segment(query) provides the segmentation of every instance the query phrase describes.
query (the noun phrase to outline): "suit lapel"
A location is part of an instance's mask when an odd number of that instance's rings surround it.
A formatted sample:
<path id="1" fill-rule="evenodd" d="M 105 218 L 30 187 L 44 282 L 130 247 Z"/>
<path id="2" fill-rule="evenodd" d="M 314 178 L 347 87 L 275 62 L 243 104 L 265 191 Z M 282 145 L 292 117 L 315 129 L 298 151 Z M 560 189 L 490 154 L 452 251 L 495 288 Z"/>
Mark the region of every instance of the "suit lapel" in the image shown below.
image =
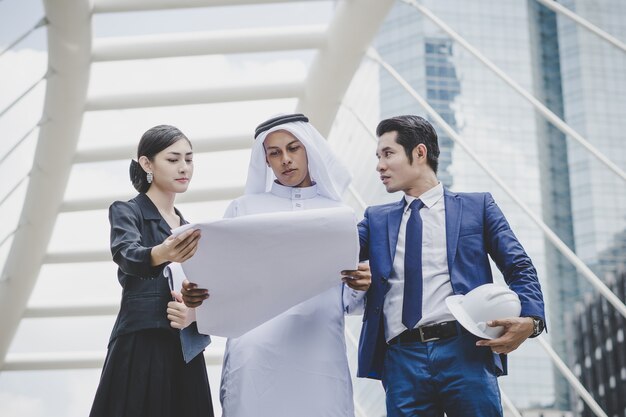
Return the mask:
<path id="1" fill-rule="evenodd" d="M 159 229 L 167 234 L 168 236 L 172 234 L 172 228 L 163 217 L 162 217 L 159 212 L 158 217 L 159 215 Z M 180 225 L 188 224 L 187 223 L 178 210 L 178 209 L 174 208 L 176 214 L 179 216 L 180 220 Z"/>
<path id="2" fill-rule="evenodd" d="M 166 222 L 164 218 L 161 217 L 158 224 L 159 224 L 159 229 L 163 232 L 168 236 L 171 235 L 171 230 L 172 230 L 168 223 Z"/>
<path id="3" fill-rule="evenodd" d="M 394 260 L 398 238 L 399 230 L 403 214 L 404 208 L 404 198 L 388 211 L 388 238 L 389 242 L 390 264 L 392 265 Z"/>
<path id="4" fill-rule="evenodd" d="M 446 189 L 444 190 L 445 206 L 446 240 L 448 265 L 449 272 L 451 273 L 457 250 L 462 214 L 462 201 L 456 194 L 452 193 Z"/>
<path id="5" fill-rule="evenodd" d="M 163 217 L 159 213 L 157 208 L 149 197 L 145 194 L 140 194 L 135 198 L 141 210 L 144 220 L 148 220 L 156 222 L 158 224 L 158 228 L 164 233 L 169 236 L 171 233 L 171 229 Z"/>
<path id="6" fill-rule="evenodd" d="M 168 235 L 168 236 L 172 234 L 172 230 L 173 230 L 164 218 L 159 214 L 159 228 Z M 183 217 L 176 207 L 174 207 L 175 213 L 179 216 L 180 220 L 180 226 L 181 226 L 188 223 Z"/>

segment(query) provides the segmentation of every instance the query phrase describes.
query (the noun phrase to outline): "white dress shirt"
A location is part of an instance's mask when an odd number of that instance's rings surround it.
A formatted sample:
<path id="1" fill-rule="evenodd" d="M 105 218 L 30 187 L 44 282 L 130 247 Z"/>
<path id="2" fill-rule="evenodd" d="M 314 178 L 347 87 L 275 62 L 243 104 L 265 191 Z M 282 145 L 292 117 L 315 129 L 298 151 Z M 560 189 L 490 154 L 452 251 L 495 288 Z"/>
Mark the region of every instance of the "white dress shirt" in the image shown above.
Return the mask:
<path id="1" fill-rule="evenodd" d="M 422 301 L 422 317 L 415 327 L 451 320 L 455 320 L 445 304 L 445 298 L 453 294 L 447 262 L 445 211 L 445 203 L 442 183 L 437 185 L 424 193 L 418 198 L 425 204 L 419 213 L 423 223 L 422 248 L 422 272 L 423 278 Z M 387 342 L 407 329 L 402 322 L 402 314 L 404 287 L 404 270 L 406 225 L 410 215 L 411 210 L 409 206 L 415 197 L 405 195 L 406 203 L 399 231 L 395 255 L 393 263 L 393 271 L 389 279 L 390 288 L 385 297 L 384 306 L 385 337 Z"/>
<path id="2" fill-rule="evenodd" d="M 220 394 L 224 417 L 257 417 L 261 416 L 282 417 L 354 417 L 352 385 L 346 350 L 344 331 L 344 314 L 362 311 L 365 292 L 353 290 L 342 284 L 337 270 L 338 285 L 294 307 L 237 338 L 231 338 L 227 342 L 223 366 Z M 302 188 L 287 187 L 274 183 L 271 192 L 245 195 L 235 200 L 228 208 L 225 217 L 233 217 L 261 213 L 337 207 L 342 204 L 319 195 L 317 186 Z M 302 279 L 295 270 L 293 279 Z"/>

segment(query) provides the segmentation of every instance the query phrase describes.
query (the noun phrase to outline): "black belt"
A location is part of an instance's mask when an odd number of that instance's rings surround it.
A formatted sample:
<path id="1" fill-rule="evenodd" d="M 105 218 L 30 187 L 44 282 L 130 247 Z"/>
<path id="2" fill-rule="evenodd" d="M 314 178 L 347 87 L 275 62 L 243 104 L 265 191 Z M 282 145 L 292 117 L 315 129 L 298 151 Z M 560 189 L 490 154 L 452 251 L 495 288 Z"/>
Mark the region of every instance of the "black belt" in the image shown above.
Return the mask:
<path id="1" fill-rule="evenodd" d="M 411 330 L 407 330 L 392 339 L 387 343 L 390 345 L 400 343 L 423 342 L 435 341 L 452 337 L 457 336 L 459 332 L 457 321 L 448 321 L 430 325 L 421 326 Z"/>

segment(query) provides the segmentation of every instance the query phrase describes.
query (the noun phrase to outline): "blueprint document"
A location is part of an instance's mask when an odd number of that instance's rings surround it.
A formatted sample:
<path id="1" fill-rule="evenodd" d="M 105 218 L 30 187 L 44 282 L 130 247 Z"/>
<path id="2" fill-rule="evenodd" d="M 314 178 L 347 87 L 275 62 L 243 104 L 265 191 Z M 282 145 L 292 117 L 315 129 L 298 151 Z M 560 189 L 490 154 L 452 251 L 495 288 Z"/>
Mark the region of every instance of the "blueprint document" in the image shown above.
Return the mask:
<path id="1" fill-rule="evenodd" d="M 172 268 L 175 285 L 179 291 L 182 273 L 199 287 L 208 289 L 210 296 L 196 311 L 198 329 L 201 333 L 227 337 L 237 337 L 294 306 L 342 282 L 340 271 L 357 269 L 359 244 L 354 212 L 348 208 L 337 208 L 268 213 L 223 219 L 209 222 L 188 224 L 174 230 L 175 235 L 192 228 L 201 230 L 201 238 L 195 255 L 182 264 L 182 270 L 176 267 Z"/>

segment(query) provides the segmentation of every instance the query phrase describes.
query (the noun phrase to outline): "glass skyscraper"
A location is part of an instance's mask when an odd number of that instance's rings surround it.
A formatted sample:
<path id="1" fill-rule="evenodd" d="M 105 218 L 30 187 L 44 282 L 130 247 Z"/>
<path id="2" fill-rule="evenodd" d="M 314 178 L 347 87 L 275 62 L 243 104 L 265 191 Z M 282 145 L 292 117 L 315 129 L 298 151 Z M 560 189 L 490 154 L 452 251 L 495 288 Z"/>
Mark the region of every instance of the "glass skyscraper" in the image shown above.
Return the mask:
<path id="1" fill-rule="evenodd" d="M 626 128 L 626 54 L 591 33 L 579 30 L 571 20 L 559 19 L 558 26 L 565 120 L 623 170 L 626 169 L 626 140 L 623 135 Z M 600 258 L 599 254 L 609 247 L 624 246 L 622 231 L 626 230 L 626 184 L 601 164 L 586 150 L 578 144 L 570 142 L 567 147 L 571 185 L 573 225 L 577 254 L 600 275 L 613 270 L 616 264 L 625 259 Z M 561 3 L 624 42 L 626 38 L 626 3 L 620 0 L 604 0 L 592 3 L 580 0 L 566 0 Z"/>
<path id="2" fill-rule="evenodd" d="M 550 124 L 527 102 L 415 8 L 399 2 L 394 7 L 380 31 L 375 46 L 385 61 L 392 65 L 469 144 L 509 187 L 558 234 L 560 238 L 600 275 L 620 262 L 619 256 L 599 256 L 603 249 L 620 245 L 626 220 L 626 188 L 621 180 L 594 159 L 589 153 Z M 534 1 L 500 0 L 469 2 L 457 0 L 425 0 L 421 3 L 432 11 L 525 89 L 533 94 L 622 168 L 626 166 L 626 147 L 620 134 L 626 126 L 626 55 Z M 571 342 L 562 330 L 568 324 L 565 319 L 590 288 L 528 217 L 471 158 L 436 126 L 440 137 L 441 152 L 439 177 L 443 184 L 455 191 L 491 191 L 538 269 L 548 308 L 549 339 L 566 363 Z M 509 375 L 500 380 L 502 388 L 519 409 L 543 407 L 569 409 L 572 403 L 568 385 L 553 369 L 547 356 L 536 342 L 528 341 L 510 356 Z M 581 1 L 569 1 L 564 4 L 619 38 L 626 39 L 626 5 L 616 0 L 604 0 L 590 5 Z M 401 114 L 426 114 L 413 98 L 383 69 L 378 71 L 380 118 Z M 367 174 L 356 176 L 354 186 L 370 201 L 387 201 L 400 197 L 386 195 L 382 187 L 372 186 L 376 176 L 372 168 Z M 350 135 L 345 133 L 341 150 L 353 149 L 362 159 L 365 152 L 373 152 L 375 145 L 362 143 L 357 150 Z M 363 163 L 353 162 L 356 172 Z"/>
<path id="3" fill-rule="evenodd" d="M 623 133 L 626 129 L 626 54 L 590 32 L 581 29 L 570 19 L 558 17 L 557 23 L 564 120 L 621 169 L 626 171 L 626 141 Z M 571 218 L 573 237 L 577 254 L 602 280 L 606 279 L 607 274 L 614 274 L 618 266 L 626 264 L 626 184 L 616 175 L 599 162 L 586 149 L 569 139 L 566 148 L 566 158 L 570 184 Z M 580 0 L 563 0 L 562 4 L 622 41 L 626 41 L 626 3 L 619 0 L 604 0 L 592 3 Z M 575 274 L 567 274 L 557 281 L 558 291 L 562 298 L 562 310 L 569 312 L 568 317 L 572 317 L 572 307 L 582 300 L 581 293 L 589 292 L 589 286 L 575 279 Z M 580 409 L 580 403 L 570 394 L 570 403 Z M 626 384 L 626 369 L 620 372 L 622 383 Z M 558 385 L 561 400 L 566 394 L 562 385 Z M 561 340 L 561 346 L 574 346 L 569 340 Z M 598 387 L 588 387 L 596 395 Z M 602 404 L 605 398 L 595 398 Z"/>

